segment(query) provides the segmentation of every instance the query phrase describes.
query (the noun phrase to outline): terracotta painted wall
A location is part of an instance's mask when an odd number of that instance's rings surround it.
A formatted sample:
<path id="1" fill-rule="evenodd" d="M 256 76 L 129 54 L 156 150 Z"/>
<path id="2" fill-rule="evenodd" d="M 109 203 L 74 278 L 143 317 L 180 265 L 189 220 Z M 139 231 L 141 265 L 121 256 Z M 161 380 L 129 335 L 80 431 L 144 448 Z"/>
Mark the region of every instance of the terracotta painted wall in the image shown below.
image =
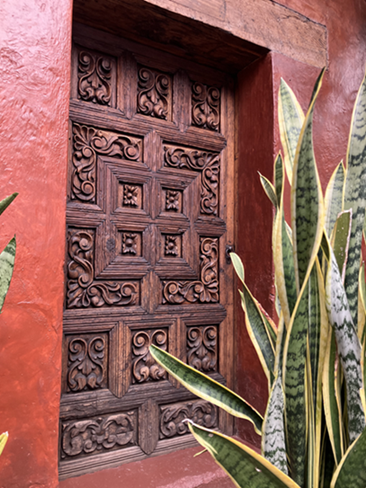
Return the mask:
<path id="1" fill-rule="evenodd" d="M 0 488 L 52 488 L 57 486 L 58 415 L 60 392 L 60 366 L 63 284 L 67 131 L 71 26 L 71 0 L 1 0 L 0 5 L 0 124 L 1 128 L 0 199 L 17 190 L 19 194 L 16 200 L 2 216 L 0 222 L 0 247 L 4 247 L 15 232 L 18 245 L 13 280 L 0 319 L 0 431 L 9 430 L 10 437 L 4 454 L 0 459 Z"/>

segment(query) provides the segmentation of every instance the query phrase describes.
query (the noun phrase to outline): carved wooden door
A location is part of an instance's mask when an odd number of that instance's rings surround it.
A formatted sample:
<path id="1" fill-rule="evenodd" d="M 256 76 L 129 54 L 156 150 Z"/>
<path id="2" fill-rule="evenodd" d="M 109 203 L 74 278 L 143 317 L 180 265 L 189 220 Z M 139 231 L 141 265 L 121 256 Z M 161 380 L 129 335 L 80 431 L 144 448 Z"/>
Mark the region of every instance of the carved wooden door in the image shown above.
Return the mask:
<path id="1" fill-rule="evenodd" d="M 147 349 L 151 343 L 178 356 L 192 366 L 223 382 L 232 378 L 232 277 L 224 250 L 233 240 L 233 179 L 232 122 L 233 113 L 231 80 L 224 74 L 82 26 L 76 26 L 72 58 L 72 89 L 70 107 L 70 142 L 67 217 L 67 240 L 62 392 L 60 420 L 60 478 L 72 476 L 192 445 L 193 440 L 182 420 L 187 417 L 207 427 L 230 428 L 230 420 L 212 405 L 194 397 L 171 378 L 151 358 Z"/>

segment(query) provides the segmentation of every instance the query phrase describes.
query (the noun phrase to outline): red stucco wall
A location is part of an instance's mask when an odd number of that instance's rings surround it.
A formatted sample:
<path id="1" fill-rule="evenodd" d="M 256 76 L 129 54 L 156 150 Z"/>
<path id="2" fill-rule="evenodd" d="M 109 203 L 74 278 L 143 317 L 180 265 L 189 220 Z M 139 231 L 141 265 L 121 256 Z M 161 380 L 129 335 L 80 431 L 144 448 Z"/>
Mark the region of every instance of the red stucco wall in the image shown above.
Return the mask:
<path id="1" fill-rule="evenodd" d="M 4 247 L 12 235 L 16 232 L 18 246 L 13 280 L 0 319 L 0 431 L 9 430 L 10 437 L 3 455 L 0 459 L 0 486 L 4 488 L 57 487 L 58 419 L 60 388 L 60 360 L 62 315 L 67 135 L 71 25 L 71 0 L 0 0 L 0 124 L 1 130 L 0 199 L 17 190 L 20 194 L 0 219 L 0 247 Z"/>

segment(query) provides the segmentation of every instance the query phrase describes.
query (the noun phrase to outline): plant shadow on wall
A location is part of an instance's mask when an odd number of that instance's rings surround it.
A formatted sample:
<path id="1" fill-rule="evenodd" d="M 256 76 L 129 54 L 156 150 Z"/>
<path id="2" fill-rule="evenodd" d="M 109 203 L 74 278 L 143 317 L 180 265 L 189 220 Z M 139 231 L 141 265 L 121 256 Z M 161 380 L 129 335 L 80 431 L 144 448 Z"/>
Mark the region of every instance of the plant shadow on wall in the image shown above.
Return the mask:
<path id="1" fill-rule="evenodd" d="M 16 247 L 16 240 L 14 236 L 5 248 L 0 254 L 0 314 L 10 285 L 14 266 Z M 0 201 L 0 216 L 16 197 L 19 193 L 15 193 Z M 8 433 L 6 432 L 0 435 L 0 455 L 2 454 L 3 450 L 8 439 Z"/>
<path id="2" fill-rule="evenodd" d="M 306 117 L 289 86 L 282 79 L 279 94 L 279 122 L 285 162 L 279 154 L 274 165 L 274 184 L 260 176 L 265 191 L 275 208 L 272 235 L 278 326 L 271 320 L 250 292 L 244 280 L 244 268 L 238 256 L 231 253 L 232 261 L 243 288 L 240 294 L 248 331 L 268 381 L 269 398 L 264 418 L 238 395 L 158 348 L 151 346 L 151 355 L 174 377 L 194 393 L 238 417 L 250 420 L 262 438 L 262 456 L 234 439 L 190 422 L 189 427 L 194 436 L 212 455 L 239 487 L 366 488 L 365 380 L 366 376 L 365 352 L 366 338 L 365 315 L 366 293 L 364 264 L 360 266 L 362 237 L 365 218 L 366 190 L 366 79 L 361 85 L 354 108 L 348 145 L 346 168 L 342 161 L 333 173 L 323 198 L 313 150 L 312 133 L 314 107 L 322 82 L 324 69 L 316 82 Z M 284 220 L 284 189 L 285 171 L 291 184 L 291 226 Z"/>

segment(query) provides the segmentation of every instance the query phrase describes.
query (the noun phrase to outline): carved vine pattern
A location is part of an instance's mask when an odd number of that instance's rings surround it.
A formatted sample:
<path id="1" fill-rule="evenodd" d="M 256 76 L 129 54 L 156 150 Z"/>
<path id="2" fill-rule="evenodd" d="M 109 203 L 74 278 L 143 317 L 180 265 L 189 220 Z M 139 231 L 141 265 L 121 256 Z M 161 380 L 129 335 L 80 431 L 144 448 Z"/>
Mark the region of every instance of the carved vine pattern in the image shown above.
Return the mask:
<path id="1" fill-rule="evenodd" d="M 168 336 L 167 331 L 163 329 L 158 329 L 156 330 L 143 330 L 135 333 L 132 340 L 132 347 L 133 359 L 132 364 L 133 382 L 141 383 L 151 380 L 156 381 L 166 379 L 166 373 L 164 369 L 154 361 L 149 351 L 149 347 L 153 344 L 166 351 L 167 350 Z"/>
<path id="2" fill-rule="evenodd" d="M 81 99 L 87 101 L 105 105 L 110 105 L 111 97 L 111 84 L 112 64 L 111 60 L 107 57 L 92 54 L 82 50 L 79 54 L 78 62 L 78 92 Z"/>
<path id="3" fill-rule="evenodd" d="M 67 379 L 69 389 L 74 392 L 81 391 L 86 388 L 95 389 L 101 386 L 104 380 L 104 373 L 103 364 L 105 348 L 105 337 L 101 336 L 96 336 L 91 338 L 86 338 L 78 337 L 71 340 L 68 347 L 69 352 L 68 356 L 69 364 Z"/>
<path id="4" fill-rule="evenodd" d="M 69 232 L 68 241 L 68 251 L 70 259 L 68 265 L 67 300 L 67 308 L 86 308 L 92 306 L 96 307 L 111 306 L 123 306 L 136 304 L 138 300 L 138 282 L 112 282 L 94 281 L 93 255 L 94 233 L 88 230 L 81 230 L 74 232 Z"/>
<path id="5" fill-rule="evenodd" d="M 216 131 L 219 129 L 220 115 L 220 90 L 215 87 L 209 87 L 201 83 L 194 83 L 192 87 L 192 119 L 193 125 L 203 128 Z"/>
<path id="6" fill-rule="evenodd" d="M 201 238 L 201 281 L 188 281 L 184 282 L 178 281 L 163 281 L 163 303 L 180 304 L 185 302 L 194 303 L 217 303 L 219 299 L 218 266 L 218 238 Z"/>
<path id="7" fill-rule="evenodd" d="M 217 344 L 216 340 L 217 334 L 216 326 L 208 326 L 206 327 L 190 327 L 187 331 L 187 363 L 198 370 L 207 372 L 215 370 L 216 366 L 217 356 L 216 348 Z"/>
<path id="8" fill-rule="evenodd" d="M 165 160 L 165 165 L 177 168 L 188 168 L 188 169 L 202 172 L 202 182 L 200 207 L 202 214 L 217 215 L 218 203 L 219 181 L 220 158 L 218 154 L 209 152 L 195 150 L 191 150 L 183 148 L 164 146 Z"/>
<path id="9" fill-rule="evenodd" d="M 160 428 L 160 438 L 170 438 L 179 435 L 183 435 L 189 433 L 188 424 L 183 420 L 190 419 L 195 423 L 206 428 L 214 428 L 217 424 L 217 411 L 215 406 L 208 402 L 199 399 L 198 401 L 184 404 L 177 404 L 161 407 Z"/>
<path id="10" fill-rule="evenodd" d="M 163 119 L 167 119 L 168 114 L 171 83 L 170 78 L 165 74 L 154 72 L 146 68 L 141 68 L 138 73 L 138 87 L 137 106 L 138 112 L 145 115 Z"/>
<path id="11" fill-rule="evenodd" d="M 62 445 L 62 457 L 70 456 L 71 457 L 82 454 L 87 455 L 94 454 L 109 450 L 118 447 L 122 447 L 130 444 L 134 444 L 136 419 L 135 418 L 135 412 L 131 411 L 96 419 L 69 422 L 63 424 Z"/>
<path id="12" fill-rule="evenodd" d="M 92 127 L 76 124 L 74 124 L 73 129 L 74 152 L 73 153 L 73 170 L 71 179 L 72 199 L 78 200 L 83 203 L 95 203 L 96 187 L 96 169 L 97 155 L 102 155 L 135 161 L 139 160 L 142 150 L 142 141 L 122 135 L 96 129 Z"/>

